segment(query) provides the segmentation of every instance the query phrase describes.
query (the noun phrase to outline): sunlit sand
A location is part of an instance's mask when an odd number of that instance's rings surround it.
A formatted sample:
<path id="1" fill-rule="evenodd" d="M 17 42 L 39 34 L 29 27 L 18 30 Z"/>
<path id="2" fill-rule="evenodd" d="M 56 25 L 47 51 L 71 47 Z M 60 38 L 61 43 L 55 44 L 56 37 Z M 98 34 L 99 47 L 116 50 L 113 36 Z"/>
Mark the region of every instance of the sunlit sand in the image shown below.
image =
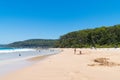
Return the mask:
<path id="1" fill-rule="evenodd" d="M 38 61 L 37 63 L 23 69 L 13 72 L 10 74 L 4 76 L 0 78 L 0 80 L 120 80 L 120 65 L 119 67 L 120 61 L 120 49 L 116 48 L 111 48 L 91 49 L 76 49 L 76 54 L 74 54 L 74 49 L 68 48 L 70 49 L 65 48 L 67 49 L 61 49 L 64 51 L 60 53 L 55 55 L 49 56 L 43 60 L 42 61 Z M 116 63 L 112 66 L 107 65 L 109 64 L 108 62 Z M 35 58 L 30 60 L 38 60 L 39 57 Z M 105 65 L 100 65 L 98 64 L 103 64 L 101 63 L 108 63 Z M 82 54 L 79 54 L 80 50 Z M 93 64 L 94 64 L 94 66 L 90 66 Z"/>

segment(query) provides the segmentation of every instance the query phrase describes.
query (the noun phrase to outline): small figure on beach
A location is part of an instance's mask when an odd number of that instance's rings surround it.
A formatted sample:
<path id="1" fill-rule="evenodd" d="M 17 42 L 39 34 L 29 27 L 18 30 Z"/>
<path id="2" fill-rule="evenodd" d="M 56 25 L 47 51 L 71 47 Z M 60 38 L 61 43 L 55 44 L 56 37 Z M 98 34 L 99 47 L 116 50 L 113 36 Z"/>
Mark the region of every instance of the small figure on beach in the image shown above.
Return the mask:
<path id="1" fill-rule="evenodd" d="M 21 54 L 18 55 L 21 56 Z"/>
<path id="2" fill-rule="evenodd" d="M 79 54 L 82 54 L 82 51 L 80 51 Z"/>
<path id="3" fill-rule="evenodd" d="M 76 47 L 74 50 L 74 54 L 76 54 Z"/>

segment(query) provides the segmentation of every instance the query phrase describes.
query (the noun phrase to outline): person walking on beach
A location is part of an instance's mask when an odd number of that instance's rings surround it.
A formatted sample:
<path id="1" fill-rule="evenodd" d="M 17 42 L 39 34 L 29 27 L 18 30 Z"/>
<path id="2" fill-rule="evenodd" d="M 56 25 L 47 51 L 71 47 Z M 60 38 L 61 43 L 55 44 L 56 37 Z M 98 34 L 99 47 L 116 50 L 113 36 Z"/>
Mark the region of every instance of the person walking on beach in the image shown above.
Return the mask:
<path id="1" fill-rule="evenodd" d="M 74 54 L 76 54 L 76 47 L 74 50 Z"/>

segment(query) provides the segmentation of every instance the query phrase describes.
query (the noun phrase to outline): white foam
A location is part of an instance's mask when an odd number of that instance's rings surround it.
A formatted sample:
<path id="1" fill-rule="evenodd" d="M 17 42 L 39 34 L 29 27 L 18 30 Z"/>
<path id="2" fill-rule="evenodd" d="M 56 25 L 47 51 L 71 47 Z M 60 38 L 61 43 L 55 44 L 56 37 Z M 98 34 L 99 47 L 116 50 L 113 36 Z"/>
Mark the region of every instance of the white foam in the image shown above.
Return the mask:
<path id="1" fill-rule="evenodd" d="M 25 48 L 27 49 L 16 49 L 4 50 L 0 50 L 0 53 L 7 53 L 16 52 L 20 52 L 31 51 L 35 51 L 35 49 L 29 49 Z"/>

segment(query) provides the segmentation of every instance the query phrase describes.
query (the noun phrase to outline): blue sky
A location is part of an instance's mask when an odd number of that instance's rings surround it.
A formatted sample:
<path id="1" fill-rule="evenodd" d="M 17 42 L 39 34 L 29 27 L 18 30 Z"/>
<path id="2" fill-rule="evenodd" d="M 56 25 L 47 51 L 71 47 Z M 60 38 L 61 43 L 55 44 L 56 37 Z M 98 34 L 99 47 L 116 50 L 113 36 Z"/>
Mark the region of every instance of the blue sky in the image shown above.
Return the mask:
<path id="1" fill-rule="evenodd" d="M 69 32 L 83 29 L 92 28 L 103 26 L 108 26 L 113 25 L 120 24 L 120 4 L 119 6 L 120 1 L 118 0 L 0 0 L 0 44 L 5 44 L 10 43 L 15 41 L 19 41 L 29 39 L 54 39 L 58 39 L 60 36 L 65 34 Z"/>

